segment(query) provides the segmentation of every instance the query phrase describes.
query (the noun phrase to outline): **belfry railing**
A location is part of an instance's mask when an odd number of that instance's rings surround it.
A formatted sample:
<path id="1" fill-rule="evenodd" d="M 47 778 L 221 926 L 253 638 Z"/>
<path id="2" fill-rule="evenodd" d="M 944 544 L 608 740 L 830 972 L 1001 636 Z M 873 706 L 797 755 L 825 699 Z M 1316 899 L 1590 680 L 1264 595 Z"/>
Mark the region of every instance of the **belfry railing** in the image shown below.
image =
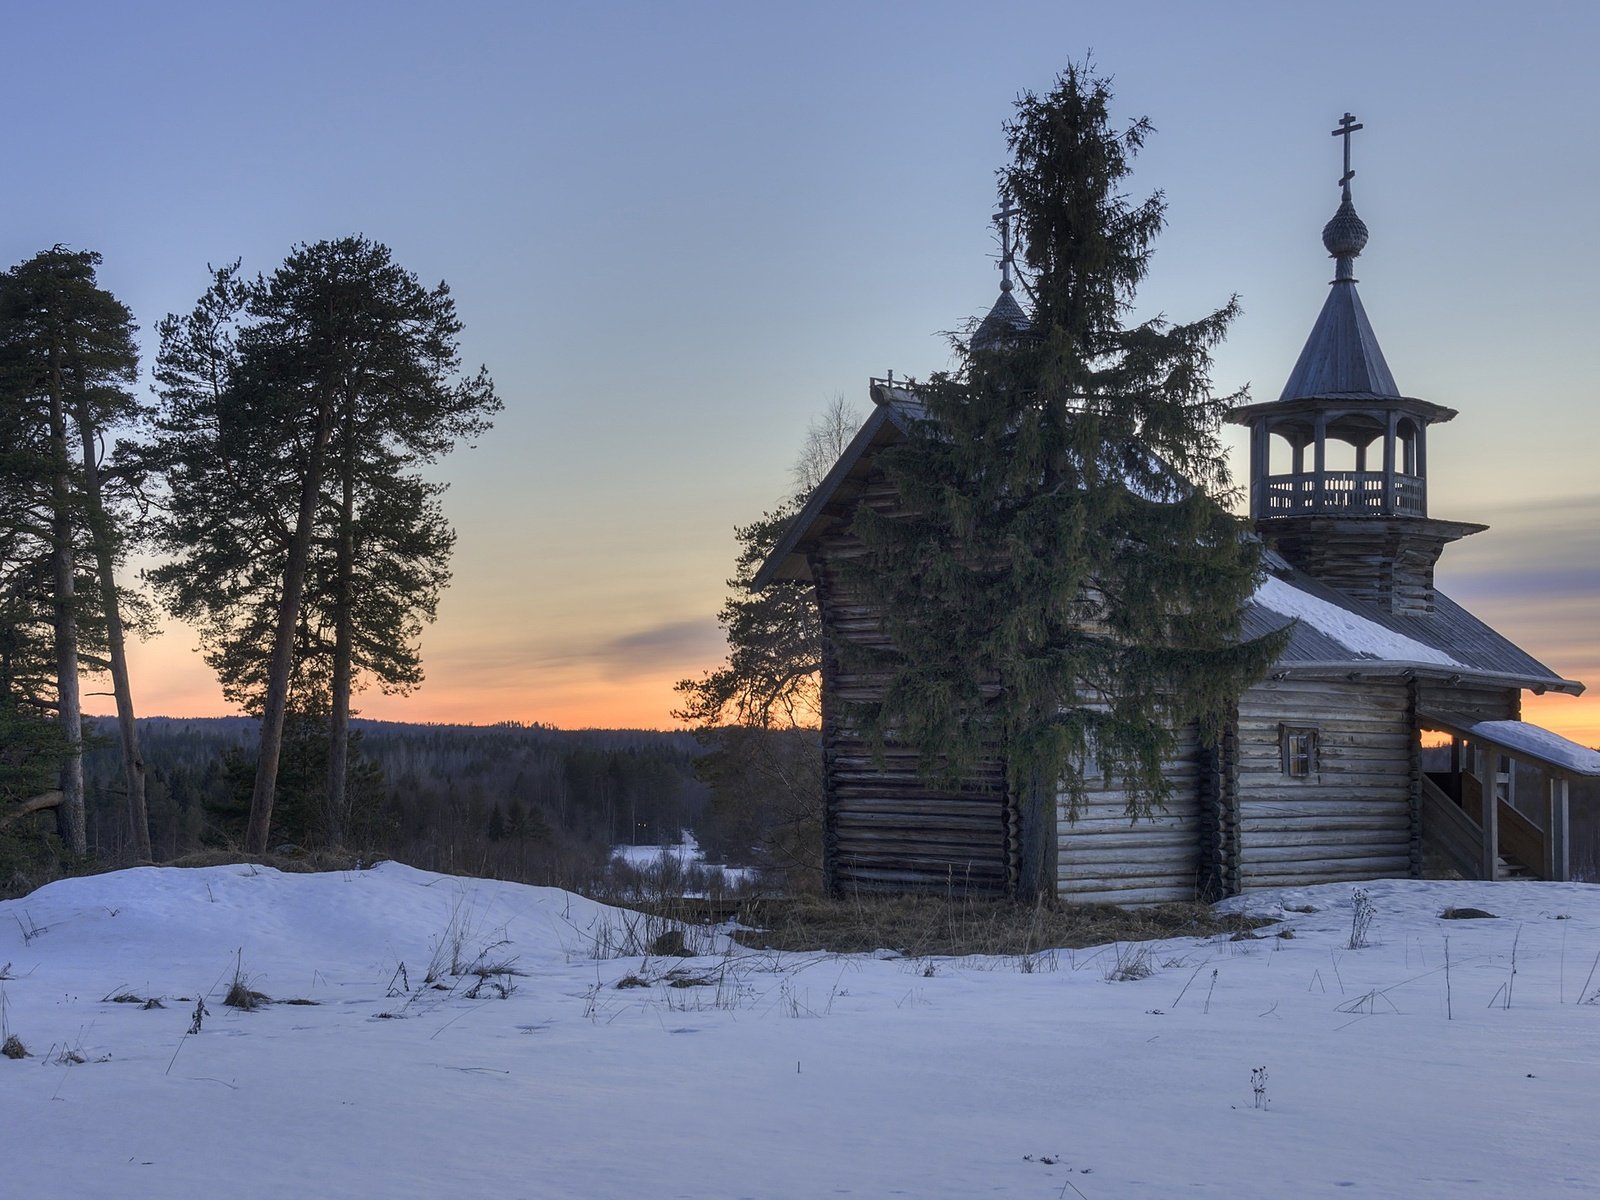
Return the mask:
<path id="1" fill-rule="evenodd" d="M 1263 501 L 1259 514 L 1263 517 L 1308 514 L 1395 516 L 1426 516 L 1426 499 L 1423 480 L 1419 477 L 1399 474 L 1388 476 L 1383 471 L 1325 471 L 1320 474 L 1308 473 L 1270 475 L 1265 478 Z"/>

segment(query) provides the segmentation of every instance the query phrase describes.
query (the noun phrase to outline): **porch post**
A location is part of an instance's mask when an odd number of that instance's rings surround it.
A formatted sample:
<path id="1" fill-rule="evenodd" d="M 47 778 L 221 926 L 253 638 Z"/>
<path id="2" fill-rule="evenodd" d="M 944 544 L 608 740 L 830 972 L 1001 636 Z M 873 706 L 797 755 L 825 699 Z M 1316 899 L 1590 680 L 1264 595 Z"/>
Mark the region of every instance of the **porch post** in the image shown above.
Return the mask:
<path id="1" fill-rule="evenodd" d="M 1474 757 L 1481 788 L 1483 812 L 1483 846 L 1482 879 L 1493 881 L 1498 878 L 1499 849 L 1498 844 L 1498 805 L 1499 801 L 1497 778 L 1498 754 L 1479 743 L 1474 746 Z"/>
<path id="2" fill-rule="evenodd" d="M 1571 877 L 1570 868 L 1569 811 L 1568 780 L 1551 775 L 1547 782 L 1547 852 L 1550 862 L 1546 878 L 1555 881 L 1569 881 Z"/>

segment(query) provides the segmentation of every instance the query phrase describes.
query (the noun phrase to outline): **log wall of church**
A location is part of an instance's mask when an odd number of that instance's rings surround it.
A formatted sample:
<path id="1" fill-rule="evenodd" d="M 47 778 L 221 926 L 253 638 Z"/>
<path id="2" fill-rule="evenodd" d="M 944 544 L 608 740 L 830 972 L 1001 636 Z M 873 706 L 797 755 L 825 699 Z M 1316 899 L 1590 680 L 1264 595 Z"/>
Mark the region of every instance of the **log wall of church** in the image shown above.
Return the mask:
<path id="1" fill-rule="evenodd" d="M 1202 844 L 1207 840 L 1202 825 L 1202 754 L 1196 729 L 1192 725 L 1180 735 L 1177 752 L 1163 767 L 1173 787 L 1167 805 L 1146 818 L 1129 818 L 1127 793 L 1117 781 L 1094 780 L 1074 820 L 1069 817 L 1063 797 L 1057 823 L 1058 862 L 1057 895 L 1066 901 L 1135 904 L 1196 899 L 1202 875 Z"/>
<path id="2" fill-rule="evenodd" d="M 1238 705 L 1234 807 L 1238 826 L 1238 886 L 1244 889 L 1411 875 L 1420 863 L 1419 785 L 1412 685 L 1400 682 L 1289 679 L 1263 682 L 1248 689 Z M 1283 770 L 1282 727 L 1316 730 L 1317 756 L 1314 773 L 1294 779 Z"/>
<path id="3" fill-rule="evenodd" d="M 1519 720 L 1521 692 L 1517 689 L 1489 686 L 1476 683 L 1452 683 L 1442 680 L 1426 679 L 1419 681 L 1419 709 L 1425 713 L 1433 713 L 1452 719 L 1454 723 L 1467 725 L 1486 720 Z"/>
<path id="4" fill-rule="evenodd" d="M 1020 829 L 1016 807 L 1008 798 L 1004 764 L 999 748 L 979 760 L 954 787 L 937 788 L 922 780 L 915 749 L 891 743 L 880 750 L 851 722 L 851 705 L 882 698 L 884 682 L 851 663 L 848 644 L 887 645 L 877 614 L 851 590 L 840 564 L 862 553 L 858 541 L 838 532 L 821 539 L 808 556 L 817 591 L 824 637 L 822 698 L 825 790 L 824 857 L 830 890 L 907 890 L 1012 895 L 1018 886 Z M 893 494 L 881 484 L 867 489 L 862 501 L 889 508 Z"/>

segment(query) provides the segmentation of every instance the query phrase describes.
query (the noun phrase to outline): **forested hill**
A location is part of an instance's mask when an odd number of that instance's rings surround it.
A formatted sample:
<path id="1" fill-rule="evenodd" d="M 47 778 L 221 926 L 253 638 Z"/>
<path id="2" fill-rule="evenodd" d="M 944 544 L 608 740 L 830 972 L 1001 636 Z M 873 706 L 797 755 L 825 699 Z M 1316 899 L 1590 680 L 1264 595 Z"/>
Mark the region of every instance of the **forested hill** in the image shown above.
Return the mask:
<path id="1" fill-rule="evenodd" d="M 541 725 L 460 726 L 356 720 L 352 728 L 353 847 L 427 867 L 550 883 L 574 879 L 604 864 L 610 845 L 662 841 L 696 826 L 706 807 L 706 790 L 693 770 L 703 748 L 689 733 L 636 730 L 563 730 Z M 246 717 L 186 718 L 152 717 L 138 722 L 149 777 L 149 804 L 154 856 L 159 862 L 202 847 L 236 845 L 243 830 L 254 767 L 257 723 Z M 321 845 L 323 776 L 327 759 L 326 730 L 311 722 L 286 737 L 273 842 L 309 846 Z M 113 720 L 104 717 L 91 720 L 99 735 L 86 763 L 90 849 L 116 855 L 127 838 Z"/>
<path id="2" fill-rule="evenodd" d="M 590 729 L 568 730 L 538 723 L 503 722 L 490 725 L 470 725 L 388 721 L 352 718 L 351 728 L 363 735 L 363 746 L 370 752 L 374 746 L 429 739 L 466 745 L 492 744 L 499 747 L 574 746 L 609 749 L 667 748 L 695 755 L 701 751 L 694 736 L 688 732 L 633 729 Z M 189 738 L 218 745 L 241 744 L 254 739 L 260 726 L 256 718 L 243 716 L 195 717 L 152 716 L 138 719 L 142 739 L 182 741 Z M 114 734 L 114 716 L 85 717 L 107 736 Z"/>

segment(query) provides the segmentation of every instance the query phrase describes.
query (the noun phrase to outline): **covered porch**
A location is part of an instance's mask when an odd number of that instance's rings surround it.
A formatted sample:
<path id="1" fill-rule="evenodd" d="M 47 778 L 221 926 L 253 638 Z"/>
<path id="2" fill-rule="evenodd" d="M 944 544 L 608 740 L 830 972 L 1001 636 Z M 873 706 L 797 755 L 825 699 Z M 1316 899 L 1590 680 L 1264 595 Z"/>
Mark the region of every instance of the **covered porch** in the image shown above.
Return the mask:
<path id="1" fill-rule="evenodd" d="M 1570 793 L 1573 782 L 1600 778 L 1600 754 L 1538 726 L 1514 720 L 1468 722 L 1422 711 L 1418 716 L 1419 728 L 1449 736 L 1449 768 L 1421 773 L 1422 834 L 1425 847 L 1438 852 L 1468 879 L 1528 878 L 1564 881 L 1572 879 Z M 1530 795 L 1526 779 L 1530 773 L 1538 782 Z M 1530 768 L 1519 785 L 1519 766 Z"/>

